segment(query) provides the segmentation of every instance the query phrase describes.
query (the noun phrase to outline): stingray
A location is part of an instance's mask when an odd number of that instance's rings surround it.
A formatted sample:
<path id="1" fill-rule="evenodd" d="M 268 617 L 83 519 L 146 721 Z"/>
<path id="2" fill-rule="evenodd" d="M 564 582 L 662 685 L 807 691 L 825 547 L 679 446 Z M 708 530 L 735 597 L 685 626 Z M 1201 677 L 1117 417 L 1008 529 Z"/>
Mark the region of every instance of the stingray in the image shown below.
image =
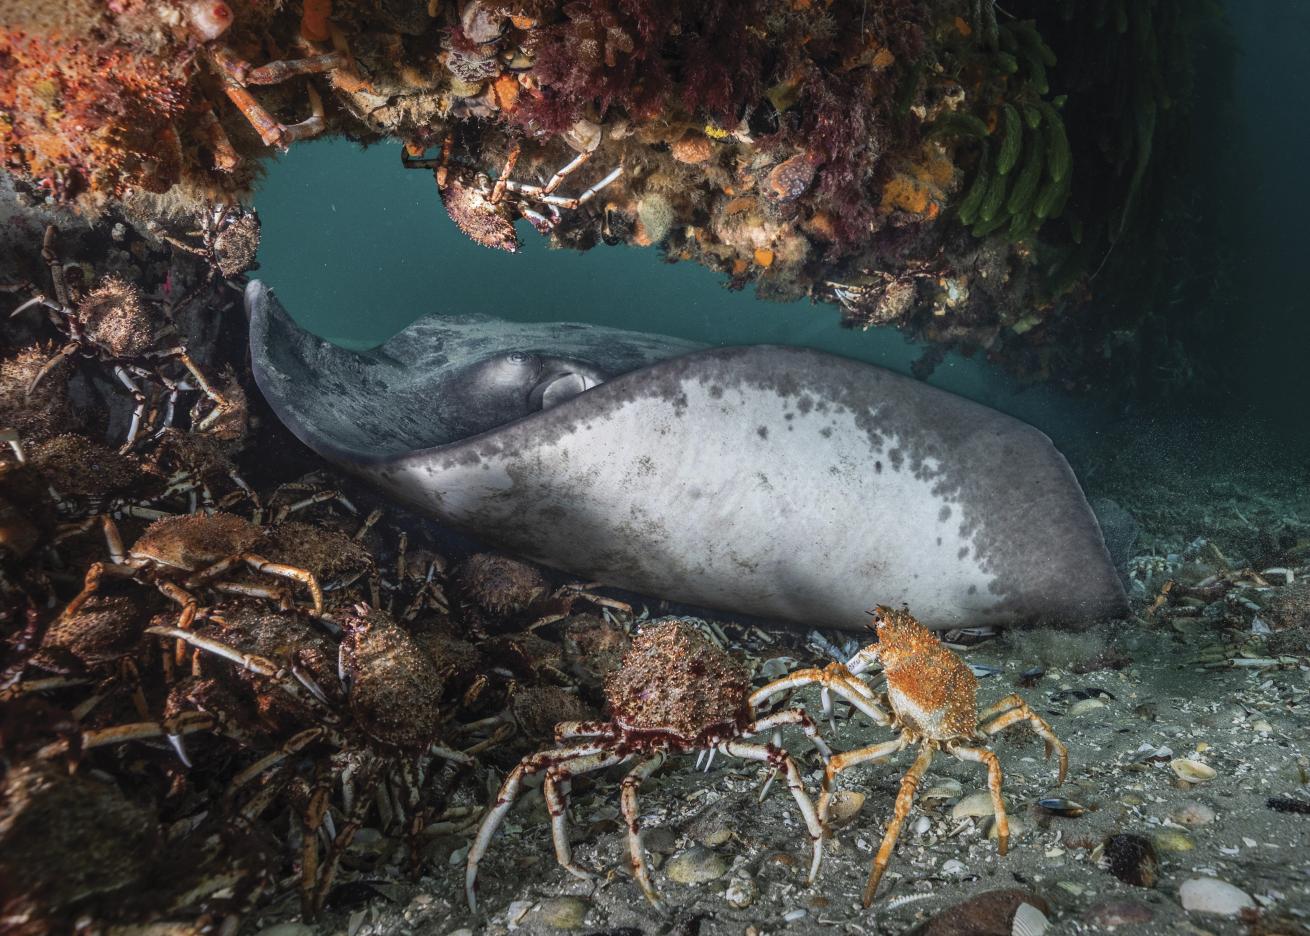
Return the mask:
<path id="1" fill-rule="evenodd" d="M 422 515 L 540 564 L 648 596 L 805 626 L 862 630 L 874 605 L 905 605 L 932 627 L 1035 624 L 1075 625 L 1127 613 L 1126 598 L 1091 510 L 1069 465 L 1043 433 L 1000 412 L 882 368 L 814 350 L 774 345 L 707 347 L 663 336 L 576 323 L 522 324 L 477 314 L 423 317 L 374 350 L 352 353 L 300 329 L 262 282 L 247 288 L 252 364 L 257 384 L 280 419 L 307 447 Z"/>

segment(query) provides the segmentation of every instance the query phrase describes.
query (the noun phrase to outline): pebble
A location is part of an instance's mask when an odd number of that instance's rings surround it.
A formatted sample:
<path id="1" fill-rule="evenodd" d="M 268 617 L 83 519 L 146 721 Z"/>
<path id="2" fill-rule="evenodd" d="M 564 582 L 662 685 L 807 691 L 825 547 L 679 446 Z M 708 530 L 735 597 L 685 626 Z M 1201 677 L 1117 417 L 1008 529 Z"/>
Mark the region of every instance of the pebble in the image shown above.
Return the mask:
<path id="1" fill-rule="evenodd" d="M 559 930 L 571 930 L 581 928 L 590 909 L 588 902 L 580 898 L 569 896 L 563 896 L 543 900 L 540 905 L 530 913 L 525 923 L 540 925 Z"/>
<path id="2" fill-rule="evenodd" d="M 677 835 L 670 829 L 663 827 L 658 827 L 642 834 L 642 842 L 647 851 L 656 854 L 669 855 L 677 850 Z"/>
<path id="3" fill-rule="evenodd" d="M 1256 905 L 1253 899 L 1242 890 L 1224 881 L 1214 878 L 1203 877 L 1189 879 L 1182 884 L 1179 892 L 1182 905 L 1185 910 L 1228 916 L 1236 916 L 1244 910 L 1255 910 Z"/>
<path id="4" fill-rule="evenodd" d="M 735 877 L 729 883 L 725 891 L 725 899 L 729 905 L 737 909 L 744 909 L 752 905 L 757 898 L 759 893 L 757 885 L 751 878 L 743 877 Z"/>
<path id="5" fill-rule="evenodd" d="M 711 829 L 700 838 L 703 845 L 711 847 L 719 846 L 725 844 L 731 840 L 733 832 L 730 826 L 726 825 L 722 825 Z"/>
<path id="6" fill-rule="evenodd" d="M 952 818 L 957 820 L 969 817 L 977 817 L 992 816 L 994 812 L 993 803 L 989 791 L 979 791 L 965 797 L 955 804 L 952 810 Z"/>
<path id="7" fill-rule="evenodd" d="M 682 884 L 692 885 L 704 883 L 721 877 L 728 872 L 728 865 L 725 859 L 708 848 L 701 846 L 696 846 L 679 853 L 670 858 L 665 868 L 665 872 L 670 879 Z"/>
<path id="8" fill-rule="evenodd" d="M 962 786 L 959 781 L 949 777 L 936 782 L 920 796 L 920 800 L 947 800 L 956 798 L 962 795 Z"/>
<path id="9" fill-rule="evenodd" d="M 1085 715 L 1095 710 L 1107 708 L 1105 702 L 1099 698 L 1090 698 L 1080 700 L 1070 707 L 1069 711 L 1069 715 L 1075 717 Z"/>
<path id="10" fill-rule="evenodd" d="M 1215 813 L 1213 809 L 1206 805 L 1197 801 L 1187 801 L 1171 812 L 1168 818 L 1177 824 L 1189 827 L 1199 827 L 1213 822 L 1215 818 Z"/>
<path id="11" fill-rule="evenodd" d="M 313 927 L 300 922 L 282 922 L 265 928 L 259 931 L 258 936 L 314 936 L 316 931 Z"/>
<path id="12" fill-rule="evenodd" d="M 1047 902 L 1037 895 L 1022 889 L 1001 889 L 983 892 L 941 911 L 929 919 L 920 932 L 920 936 L 1011 936 L 1015 914 L 1021 904 L 1028 904 L 1045 913 L 1049 913 L 1050 908 Z"/>
<path id="13" fill-rule="evenodd" d="M 1164 828 L 1159 830 L 1153 834 L 1152 838 L 1156 847 L 1161 851 L 1171 853 L 1181 853 L 1190 851 L 1195 848 L 1195 844 L 1190 835 L 1180 830 Z"/>
<path id="14" fill-rule="evenodd" d="M 1126 833 L 1112 836 L 1105 841 L 1104 854 L 1109 872 L 1121 881 L 1132 886 L 1148 888 L 1155 886 L 1159 875 L 1159 860 L 1151 841 L 1139 835 Z"/>
<path id="15" fill-rule="evenodd" d="M 866 800 L 866 795 L 862 792 L 850 790 L 839 790 L 832 795 L 829 807 L 829 822 L 834 827 L 840 827 L 850 822 L 858 815 Z"/>
<path id="16" fill-rule="evenodd" d="M 1107 899 L 1092 905 L 1083 915 L 1083 919 L 1091 924 L 1107 928 L 1129 925 L 1144 925 L 1151 922 L 1153 915 L 1151 908 L 1140 902 L 1131 900 Z"/>

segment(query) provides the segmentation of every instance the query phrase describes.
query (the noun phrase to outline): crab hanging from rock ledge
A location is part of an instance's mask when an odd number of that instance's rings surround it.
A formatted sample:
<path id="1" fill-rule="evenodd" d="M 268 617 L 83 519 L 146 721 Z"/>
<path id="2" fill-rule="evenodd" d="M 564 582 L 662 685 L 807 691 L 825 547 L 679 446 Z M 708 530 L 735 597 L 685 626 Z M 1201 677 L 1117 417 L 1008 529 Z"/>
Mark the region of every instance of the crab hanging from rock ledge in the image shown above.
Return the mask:
<path id="1" fill-rule="evenodd" d="M 939 750 L 960 760 L 985 765 L 995 814 L 999 853 L 1007 854 L 1008 823 L 1001 791 L 1002 776 L 998 757 L 979 743 L 1009 727 L 1023 721 L 1046 742 L 1046 755 L 1059 752 L 1059 782 L 1064 781 L 1068 765 L 1068 751 L 1049 726 L 1018 694 L 1011 694 L 979 713 L 977 705 L 977 681 L 967 664 L 907 611 L 880 606 L 872 613 L 879 642 L 863 649 L 845 666 L 835 663 L 823 669 L 802 669 L 779 679 L 751 694 L 750 705 L 757 710 L 776 694 L 809 685 L 818 685 L 831 691 L 878 724 L 898 732 L 896 739 L 837 754 L 827 761 L 818 810 L 825 829 L 836 775 L 852 767 L 887 758 L 909 746 L 918 746 L 920 752 L 902 780 L 895 808 L 874 862 L 863 896 L 865 906 L 870 905 L 910 810 L 917 785 Z M 885 696 L 877 696 L 856 674 L 880 661 L 889 687 Z"/>
<path id="2" fill-rule="evenodd" d="M 523 183 L 510 178 L 520 158 L 521 144 L 517 141 L 512 144 L 503 167 L 494 183 L 481 171 L 451 162 L 455 138 L 449 134 L 443 141 L 440 156 L 426 159 L 421 144 L 407 144 L 402 150 L 402 165 L 406 168 L 432 169 L 444 208 L 463 234 L 485 247 L 515 252 L 522 246 L 513 224 L 518 216 L 525 218 L 541 233 L 546 234 L 560 222 L 559 208 L 574 210 L 585 204 L 623 174 L 622 166 L 614 168 L 602 179 L 574 198 L 554 194 L 566 178 L 590 160 L 595 149 L 581 152 L 542 184 Z"/>
<path id="3" fill-rule="evenodd" d="M 785 708 L 757 720 L 748 700 L 749 680 L 743 669 L 688 621 L 674 618 L 650 625 L 636 637 L 620 668 L 606 679 L 606 693 L 613 719 L 600 722 L 562 722 L 555 727 L 556 741 L 565 745 L 527 756 L 507 775 L 468 852 L 465 891 L 470 908 L 476 910 L 478 864 L 529 775 L 544 774 L 543 790 L 550 816 L 557 861 L 574 876 L 588 880 L 594 875 L 573 862 L 566 826 L 570 778 L 639 759 L 622 781 L 621 807 L 628 830 L 629 859 L 635 879 L 652 905 L 662 906 L 645 862 L 636 796 L 641 783 L 657 771 L 669 754 L 710 751 L 767 763 L 784 774 L 814 844 L 810 880 L 817 874 L 822 838 L 820 821 L 791 756 L 778 745 L 747 742 L 745 738 L 794 724 L 808 736 L 826 762 L 830 753 L 809 716 L 798 708 Z"/>

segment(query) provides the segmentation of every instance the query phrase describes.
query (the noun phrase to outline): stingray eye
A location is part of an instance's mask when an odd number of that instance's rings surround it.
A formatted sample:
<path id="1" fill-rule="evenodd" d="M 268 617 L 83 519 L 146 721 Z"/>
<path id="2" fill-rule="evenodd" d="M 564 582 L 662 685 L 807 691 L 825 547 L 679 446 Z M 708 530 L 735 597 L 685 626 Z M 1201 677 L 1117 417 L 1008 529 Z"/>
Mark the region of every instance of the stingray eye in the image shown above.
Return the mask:
<path id="1" fill-rule="evenodd" d="M 512 364 L 521 365 L 528 364 L 530 356 L 527 353 L 519 351 L 509 352 L 506 359 Z"/>

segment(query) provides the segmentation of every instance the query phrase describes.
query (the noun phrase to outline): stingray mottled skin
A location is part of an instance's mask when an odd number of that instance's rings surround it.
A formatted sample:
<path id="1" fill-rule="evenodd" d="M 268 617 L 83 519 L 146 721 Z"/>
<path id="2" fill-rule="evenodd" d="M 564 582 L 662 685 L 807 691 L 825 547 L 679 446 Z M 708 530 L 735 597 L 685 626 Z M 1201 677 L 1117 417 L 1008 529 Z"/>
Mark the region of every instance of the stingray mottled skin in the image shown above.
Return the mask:
<path id="1" fill-rule="evenodd" d="M 871 365 L 811 350 L 776 346 L 702 348 L 671 339 L 582 325 L 524 325 L 480 317 L 431 317 L 418 321 L 374 352 L 345 352 L 299 329 L 258 281 L 247 289 L 253 367 L 258 384 L 281 419 L 306 445 L 423 514 L 548 566 L 648 595 L 809 626 L 863 629 L 872 606 L 908 604 L 918 618 L 938 628 L 991 624 L 1075 624 L 1126 613 L 1126 600 L 1089 505 L 1065 460 L 1041 432 L 997 411 Z M 527 359 L 529 371 L 505 376 L 506 355 Z"/>

